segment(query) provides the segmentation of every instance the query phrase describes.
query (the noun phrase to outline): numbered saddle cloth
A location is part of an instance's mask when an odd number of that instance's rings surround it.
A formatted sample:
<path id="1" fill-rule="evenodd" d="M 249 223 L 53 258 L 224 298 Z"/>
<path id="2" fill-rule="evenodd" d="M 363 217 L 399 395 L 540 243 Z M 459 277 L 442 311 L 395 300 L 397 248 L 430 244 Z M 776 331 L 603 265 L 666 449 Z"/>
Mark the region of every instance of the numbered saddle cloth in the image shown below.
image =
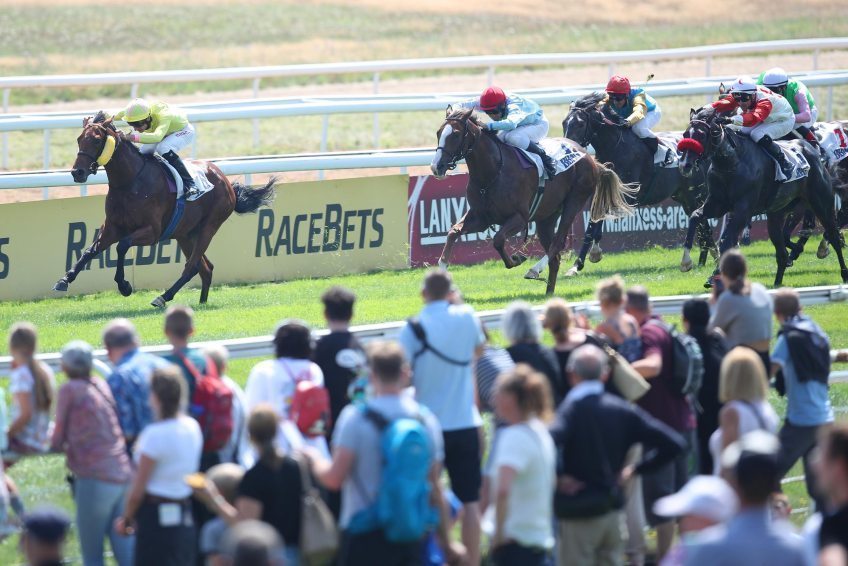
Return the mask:
<path id="1" fill-rule="evenodd" d="M 194 182 L 197 192 L 185 200 L 192 201 L 197 200 L 215 187 L 207 177 L 205 172 L 205 168 L 198 165 L 191 161 L 183 160 L 183 163 Z M 164 159 L 157 156 L 157 159 L 170 173 L 176 186 L 177 199 L 181 199 L 184 193 L 183 184 L 183 180 L 177 171 Z"/>
<path id="2" fill-rule="evenodd" d="M 556 164 L 556 176 L 568 170 L 576 163 L 587 154 L 583 151 L 577 149 L 570 145 L 566 138 L 544 138 L 538 143 L 545 151 L 547 155 L 553 158 Z M 536 166 L 540 179 L 546 177 L 546 173 L 540 156 L 524 150 L 519 151 Z"/>
<path id="3" fill-rule="evenodd" d="M 829 167 L 832 166 L 848 156 L 848 133 L 839 123 L 829 122 L 820 122 L 816 124 L 816 133 L 820 140 L 820 145 L 825 151 Z"/>
<path id="4" fill-rule="evenodd" d="M 800 149 L 790 141 L 777 141 L 776 143 L 780 148 L 788 162 L 793 166 L 792 172 L 789 177 L 785 176 L 782 171 L 776 160 L 772 158 L 775 164 L 775 180 L 781 182 L 792 181 L 804 178 L 808 175 L 810 165 Z"/>
<path id="5" fill-rule="evenodd" d="M 677 146 L 682 137 L 682 133 L 665 133 L 658 135 L 659 144 L 653 160 L 654 165 L 664 168 L 678 168 L 678 162 Z"/>

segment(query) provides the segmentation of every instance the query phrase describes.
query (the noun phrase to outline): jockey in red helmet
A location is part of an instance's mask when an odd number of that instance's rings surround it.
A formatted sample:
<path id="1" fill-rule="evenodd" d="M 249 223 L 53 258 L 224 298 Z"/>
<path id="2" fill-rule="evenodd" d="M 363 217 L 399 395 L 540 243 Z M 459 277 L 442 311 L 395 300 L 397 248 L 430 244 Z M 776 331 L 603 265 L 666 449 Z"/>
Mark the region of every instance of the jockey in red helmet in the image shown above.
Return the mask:
<path id="1" fill-rule="evenodd" d="M 555 176 L 555 162 L 538 143 L 548 133 L 549 124 L 541 108 L 536 102 L 513 93 L 506 93 L 500 87 L 492 86 L 485 89 L 480 96 L 458 103 L 455 107 L 484 111 L 492 121 L 487 124 L 487 129 L 497 132 L 498 138 L 511 145 L 531 152 L 540 156 L 549 178 Z"/>
<path id="2" fill-rule="evenodd" d="M 604 102 L 612 112 L 624 120 L 626 125 L 646 144 L 652 155 L 656 153 L 658 146 L 658 140 L 656 135 L 651 129 L 660 121 L 662 114 L 658 103 L 641 88 L 632 88 L 629 79 L 623 76 L 616 75 L 610 78 L 605 89 L 607 96 Z"/>

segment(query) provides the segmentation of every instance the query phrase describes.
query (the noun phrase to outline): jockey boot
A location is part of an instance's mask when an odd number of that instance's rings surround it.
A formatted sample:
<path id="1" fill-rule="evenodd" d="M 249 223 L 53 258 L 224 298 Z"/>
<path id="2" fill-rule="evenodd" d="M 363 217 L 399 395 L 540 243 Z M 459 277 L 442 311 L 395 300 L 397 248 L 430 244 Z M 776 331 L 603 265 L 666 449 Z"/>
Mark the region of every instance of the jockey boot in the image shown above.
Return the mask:
<path id="1" fill-rule="evenodd" d="M 549 178 L 553 178 L 556 173 L 556 167 L 554 159 L 547 155 L 543 148 L 535 142 L 530 142 L 527 148 L 529 152 L 539 155 L 542 160 L 544 168 L 547 173 Z"/>
<path id="2" fill-rule="evenodd" d="M 771 156 L 777 161 L 783 174 L 787 179 L 791 179 L 793 167 L 787 160 L 780 148 L 774 142 L 770 136 L 765 135 L 756 143 L 761 147 Z"/>
<path id="3" fill-rule="evenodd" d="M 642 141 L 647 147 L 650 152 L 651 159 L 653 159 L 658 149 L 659 143 L 659 139 L 655 137 L 646 137 L 641 139 Z"/>
<path id="4" fill-rule="evenodd" d="M 173 151 L 169 151 L 162 155 L 177 172 L 183 181 L 184 195 L 183 193 L 184 198 L 188 198 L 197 195 L 199 192 L 195 186 L 194 182 L 191 176 L 188 172 L 184 164 L 177 154 Z"/>

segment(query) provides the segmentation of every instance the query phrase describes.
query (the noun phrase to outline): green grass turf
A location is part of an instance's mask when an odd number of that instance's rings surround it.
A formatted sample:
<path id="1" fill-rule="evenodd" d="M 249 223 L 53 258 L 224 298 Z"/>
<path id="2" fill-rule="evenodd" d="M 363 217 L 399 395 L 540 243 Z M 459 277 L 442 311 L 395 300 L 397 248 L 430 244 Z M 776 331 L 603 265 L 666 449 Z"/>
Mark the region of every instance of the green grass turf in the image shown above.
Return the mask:
<path id="1" fill-rule="evenodd" d="M 409 269 L 400 271 L 297 281 L 275 284 L 216 287 L 207 306 L 196 307 L 197 340 L 269 334 L 280 320 L 290 317 L 302 318 L 317 327 L 321 326 L 320 293 L 332 283 L 351 287 L 358 296 L 355 322 L 360 324 L 400 320 L 416 312 L 421 306 L 419 292 L 423 269 Z M 98 344 L 101 329 L 112 317 L 129 316 L 138 326 L 145 344 L 161 343 L 162 314 L 147 305 L 153 293 L 142 291 L 125 300 L 115 292 L 21 303 L 0 302 L 0 328 L 7 328 L 16 320 L 31 320 L 39 326 L 42 351 L 54 351 L 69 340 L 79 338 Z M 655 296 L 701 293 L 706 268 L 685 275 L 676 270 L 680 251 L 657 248 L 645 251 L 605 255 L 601 264 L 589 264 L 580 277 L 559 280 L 558 294 L 569 300 L 591 299 L 595 285 L 600 278 L 621 272 L 628 284 L 645 284 Z M 509 301 L 520 299 L 536 304 L 545 301 L 543 284 L 522 279 L 523 269 L 507 271 L 496 261 L 477 266 L 452 268 L 452 272 L 467 301 L 478 310 L 504 308 Z M 11 470 L 10 475 L 18 482 L 27 505 L 47 501 L 72 510 L 61 457 L 51 456 L 27 459 Z M 785 282 L 798 287 L 833 284 L 838 280 L 835 259 L 817 260 L 812 253 L 806 253 L 788 273 Z M 848 329 L 844 324 L 848 311 L 848 304 L 837 304 L 808 307 L 807 311 L 831 334 L 834 347 L 848 347 Z M 752 278 L 769 284 L 773 271 L 773 259 L 770 244 L 762 242 L 743 249 L 749 259 Z M 243 385 L 256 359 L 232 360 L 229 374 Z M 803 483 L 789 485 L 787 491 L 795 508 L 808 505 Z M 16 556 L 13 537 L 0 545 L 0 564 L 13 564 Z M 848 385 L 834 385 L 831 395 L 834 406 L 848 407 Z M 183 303 L 194 305 L 199 297 L 195 289 L 179 296 Z M 69 556 L 79 556 L 76 539 L 71 537 Z M 773 402 L 781 415 L 785 408 L 784 401 L 774 398 Z M 789 474 L 800 475 L 800 467 Z M 811 252 L 816 240 L 807 249 Z"/>

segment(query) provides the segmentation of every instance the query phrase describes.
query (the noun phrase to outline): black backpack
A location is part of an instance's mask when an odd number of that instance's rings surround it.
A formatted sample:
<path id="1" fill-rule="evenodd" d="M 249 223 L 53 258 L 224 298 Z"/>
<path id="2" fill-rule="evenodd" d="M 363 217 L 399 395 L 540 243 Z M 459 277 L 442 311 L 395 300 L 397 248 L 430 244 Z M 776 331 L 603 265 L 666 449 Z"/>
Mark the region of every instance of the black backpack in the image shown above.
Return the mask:
<path id="1" fill-rule="evenodd" d="M 785 338 L 792 363 L 799 382 L 816 381 L 827 385 L 831 367 L 829 339 L 819 327 L 810 319 L 796 316 L 786 321 L 779 332 Z"/>
<path id="2" fill-rule="evenodd" d="M 697 340 L 688 334 L 678 332 L 674 326 L 653 318 L 650 322 L 660 326 L 670 335 L 673 349 L 673 370 L 670 385 L 672 391 L 684 396 L 692 398 L 697 397 L 703 383 L 704 365 L 703 354 Z"/>

